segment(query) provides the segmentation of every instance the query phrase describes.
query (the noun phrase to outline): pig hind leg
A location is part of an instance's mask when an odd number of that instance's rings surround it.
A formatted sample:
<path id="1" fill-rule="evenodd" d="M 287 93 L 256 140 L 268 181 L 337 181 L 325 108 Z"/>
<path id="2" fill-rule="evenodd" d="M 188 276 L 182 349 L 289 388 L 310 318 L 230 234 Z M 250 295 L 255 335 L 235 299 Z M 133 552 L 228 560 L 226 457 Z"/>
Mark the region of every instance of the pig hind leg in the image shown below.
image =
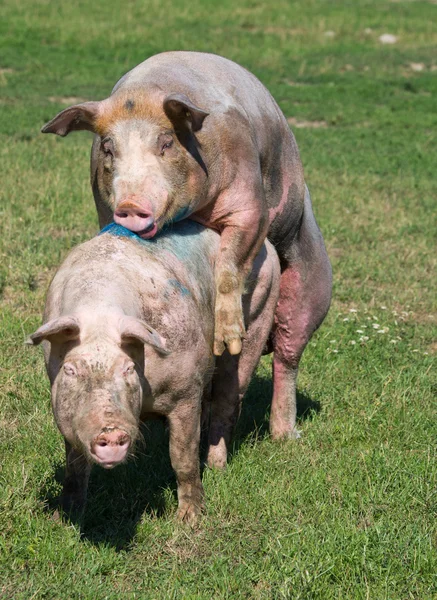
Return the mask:
<path id="1" fill-rule="evenodd" d="M 303 352 L 314 331 L 319 327 L 327 313 L 330 304 L 332 281 L 331 268 L 322 237 L 313 214 L 308 190 L 306 190 L 304 210 L 300 229 L 289 248 L 282 252 L 277 248 L 282 264 L 279 301 L 276 309 L 272 334 L 274 355 L 273 360 L 273 395 L 270 420 L 270 430 L 273 438 L 294 438 L 299 436 L 296 427 L 296 386 L 299 362 Z"/>

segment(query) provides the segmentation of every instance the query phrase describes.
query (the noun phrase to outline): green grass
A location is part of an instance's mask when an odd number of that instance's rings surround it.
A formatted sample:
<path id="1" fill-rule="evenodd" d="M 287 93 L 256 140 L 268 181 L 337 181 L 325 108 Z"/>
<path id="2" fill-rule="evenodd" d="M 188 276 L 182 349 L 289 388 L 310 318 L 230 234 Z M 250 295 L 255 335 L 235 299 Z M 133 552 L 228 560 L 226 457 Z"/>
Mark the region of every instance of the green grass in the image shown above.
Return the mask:
<path id="1" fill-rule="evenodd" d="M 437 599 L 437 542 L 436 207 L 435 151 L 437 140 L 437 5 L 433 2 L 358 0 L 352 3 L 321 0 L 261 2 L 254 1 L 92 1 L 4 0 L 0 8 L 0 115 L 1 207 L 0 266 L 2 369 L 0 375 L 0 597 L 5 598 L 175 598 Z M 287 116 L 299 125 L 295 130 L 318 219 L 326 239 L 334 270 L 334 299 L 328 318 L 305 351 L 299 382 L 302 439 L 295 443 L 273 443 L 267 433 L 271 388 L 269 359 L 264 359 L 248 394 L 228 469 L 223 473 L 204 471 L 207 511 L 195 532 L 175 522 L 175 484 L 168 457 L 166 432 L 159 424 L 149 427 L 136 461 L 111 472 L 94 469 L 89 504 L 83 525 L 51 520 L 54 501 L 62 486 L 63 444 L 53 420 L 41 353 L 22 346 L 26 335 L 39 325 L 48 281 L 70 248 L 98 231 L 88 178 L 89 136 L 80 133 L 63 140 L 37 133 L 43 123 L 68 104 L 68 98 L 102 99 L 124 72 L 153 53 L 171 49 L 187 49 L 218 52 L 248 67 L 268 86 Z M 398 35 L 398 43 L 386 47 L 377 40 L 383 32 Z M 423 63 L 423 71 L 414 71 L 410 63 Z"/>

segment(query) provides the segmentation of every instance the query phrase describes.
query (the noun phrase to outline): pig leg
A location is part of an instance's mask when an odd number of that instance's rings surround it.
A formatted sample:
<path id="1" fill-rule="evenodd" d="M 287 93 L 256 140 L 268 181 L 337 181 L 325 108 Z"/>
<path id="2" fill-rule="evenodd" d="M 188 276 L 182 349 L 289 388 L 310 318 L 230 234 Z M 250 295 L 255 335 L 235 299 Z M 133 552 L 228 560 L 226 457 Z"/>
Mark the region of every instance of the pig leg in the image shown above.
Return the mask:
<path id="1" fill-rule="evenodd" d="M 65 440 L 66 454 L 66 469 L 63 490 L 60 503 L 63 511 L 68 514 L 74 512 L 82 512 L 85 506 L 87 494 L 88 483 L 91 467 L 84 455 L 76 450 Z"/>
<path id="2" fill-rule="evenodd" d="M 178 492 L 178 519 L 194 525 L 201 513 L 203 502 L 203 489 L 200 477 L 200 463 L 199 456 L 201 408 L 200 395 L 197 392 L 197 404 L 193 406 L 193 402 L 183 402 L 179 401 L 176 407 L 168 416 L 170 428 L 170 455 L 171 463 L 176 475 Z"/>
<path id="3" fill-rule="evenodd" d="M 331 268 L 322 237 L 313 215 L 308 190 L 306 190 L 304 212 L 300 230 L 288 249 L 284 253 L 277 247 L 283 268 L 280 284 L 280 295 L 275 314 L 272 336 L 274 353 L 273 364 L 273 384 L 274 388 L 270 420 L 270 430 L 273 438 L 295 438 L 299 436 L 296 430 L 296 386 L 299 362 L 303 352 L 312 334 L 322 322 L 329 308 L 331 295 L 332 279 Z"/>
<path id="4" fill-rule="evenodd" d="M 222 212 L 226 213 L 226 218 L 217 222 L 221 230 L 220 247 L 215 268 L 216 295 L 215 318 L 214 355 L 221 355 L 226 346 L 231 354 L 239 354 L 241 350 L 241 341 L 244 335 L 242 300 L 243 289 L 248 275 L 252 269 L 254 261 L 266 237 L 268 228 L 268 217 L 265 199 L 261 186 L 261 177 L 257 183 L 246 186 L 240 182 L 216 201 Z M 235 206 L 245 207 L 236 211 Z"/>
<path id="5" fill-rule="evenodd" d="M 268 250 L 268 257 L 265 248 L 260 252 L 255 262 L 251 277 L 257 280 L 257 285 L 253 293 L 245 296 L 243 300 L 244 304 L 246 320 L 249 324 L 240 356 L 232 356 L 227 352 L 217 359 L 215 372 L 212 383 L 210 410 L 210 423 L 208 443 L 207 463 L 209 467 L 222 468 L 226 467 L 227 457 L 233 432 L 241 410 L 242 400 L 261 356 L 271 329 L 273 316 L 278 297 L 280 270 L 278 259 L 271 245 Z"/>

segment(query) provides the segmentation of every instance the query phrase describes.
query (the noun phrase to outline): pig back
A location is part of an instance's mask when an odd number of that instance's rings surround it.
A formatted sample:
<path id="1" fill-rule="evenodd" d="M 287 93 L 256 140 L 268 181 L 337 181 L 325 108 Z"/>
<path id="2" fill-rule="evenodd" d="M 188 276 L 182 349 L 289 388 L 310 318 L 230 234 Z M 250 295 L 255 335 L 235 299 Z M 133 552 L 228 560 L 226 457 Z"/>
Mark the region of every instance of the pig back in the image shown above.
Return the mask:
<path id="1" fill-rule="evenodd" d="M 219 245 L 219 235 L 213 231 L 188 220 L 173 225 L 155 238 L 143 240 L 128 230 L 113 223 L 103 229 L 99 235 L 72 250 L 55 276 L 48 294 L 45 319 L 64 314 L 86 314 L 101 315 L 117 313 L 133 316 L 146 321 L 167 339 L 169 350 L 183 350 L 199 346 L 203 349 L 211 347 L 213 335 L 213 310 L 215 298 L 214 273 L 214 263 Z"/>

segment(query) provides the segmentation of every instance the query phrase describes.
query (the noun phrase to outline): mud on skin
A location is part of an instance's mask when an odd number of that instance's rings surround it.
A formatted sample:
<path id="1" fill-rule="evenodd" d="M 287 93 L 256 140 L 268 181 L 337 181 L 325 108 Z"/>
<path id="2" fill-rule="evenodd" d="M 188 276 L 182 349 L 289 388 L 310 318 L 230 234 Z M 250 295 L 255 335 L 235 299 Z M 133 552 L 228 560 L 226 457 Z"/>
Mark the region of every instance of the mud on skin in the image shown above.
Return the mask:
<path id="1" fill-rule="evenodd" d="M 30 344 L 37 345 L 43 342 L 47 371 L 51 384 L 52 406 L 56 422 L 66 442 L 66 475 L 61 505 L 65 511 L 80 511 L 84 507 L 91 464 L 110 469 L 127 460 L 139 435 L 139 423 L 151 415 L 167 417 L 170 429 L 170 456 L 178 487 L 178 518 L 193 524 L 199 516 L 203 502 L 203 490 L 200 478 L 199 449 L 202 403 L 211 413 L 202 415 L 210 424 L 208 460 L 210 466 L 222 467 L 226 464 L 227 450 L 243 396 L 270 332 L 279 292 L 279 261 L 273 248 L 268 242 L 261 250 L 254 264 L 250 289 L 243 299 L 248 333 L 240 357 L 233 357 L 226 353 L 217 359 L 219 375 L 225 371 L 229 376 L 223 381 L 217 376 L 212 377 L 215 359 L 211 351 L 214 332 L 214 266 L 220 243 L 219 234 L 187 220 L 178 224 L 152 240 L 144 240 L 117 224 L 110 225 L 98 236 L 72 250 L 56 274 L 48 291 L 43 324 L 29 339 Z M 204 389 L 210 390 L 210 395 L 204 396 Z"/>
<path id="2" fill-rule="evenodd" d="M 215 286 L 216 290 L 214 352 L 219 356 L 227 346 L 232 354 L 239 354 L 244 328 L 241 299 L 246 279 L 266 235 L 277 249 L 282 266 L 281 301 L 278 306 L 272 340 L 274 352 L 274 385 L 278 408 L 278 423 L 271 428 L 274 437 L 293 437 L 295 425 L 295 398 L 297 369 L 301 355 L 313 332 L 321 323 L 329 308 L 331 292 L 331 269 L 322 237 L 315 221 L 296 142 L 285 118 L 267 89 L 248 71 L 225 58 L 196 52 L 168 52 L 151 57 L 127 73 L 116 85 L 110 97 L 100 102 L 89 102 L 67 108 L 45 126 L 42 131 L 63 136 L 74 130 L 86 129 L 96 133 L 92 149 L 91 178 L 94 196 L 102 227 L 113 218 L 146 238 L 153 238 L 166 224 L 189 216 L 221 233 L 220 247 L 215 266 Z"/>

